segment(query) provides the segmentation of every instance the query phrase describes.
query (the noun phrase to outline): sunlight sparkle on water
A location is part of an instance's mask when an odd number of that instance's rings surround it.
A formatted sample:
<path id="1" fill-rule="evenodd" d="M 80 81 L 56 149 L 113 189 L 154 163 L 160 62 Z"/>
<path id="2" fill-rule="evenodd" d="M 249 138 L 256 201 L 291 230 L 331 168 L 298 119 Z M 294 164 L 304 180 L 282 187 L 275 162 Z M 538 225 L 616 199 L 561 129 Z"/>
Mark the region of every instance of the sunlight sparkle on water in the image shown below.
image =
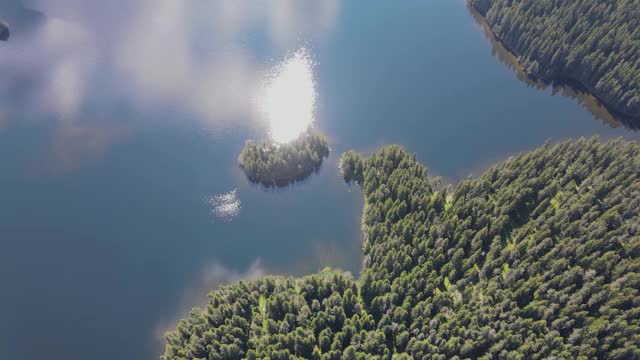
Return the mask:
<path id="1" fill-rule="evenodd" d="M 233 190 L 226 193 L 215 195 L 208 198 L 207 202 L 210 206 L 211 210 L 211 214 L 215 216 L 224 220 L 229 221 L 236 217 L 240 212 L 241 207 L 241 203 L 237 196 L 237 189 L 233 189 Z"/>
<path id="2" fill-rule="evenodd" d="M 297 51 L 288 57 L 280 64 L 275 67 L 266 81 L 260 99 L 260 107 L 269 125 L 269 134 L 272 140 L 279 143 L 284 143 L 294 140 L 313 123 L 316 94 L 312 62 L 305 48 Z"/>

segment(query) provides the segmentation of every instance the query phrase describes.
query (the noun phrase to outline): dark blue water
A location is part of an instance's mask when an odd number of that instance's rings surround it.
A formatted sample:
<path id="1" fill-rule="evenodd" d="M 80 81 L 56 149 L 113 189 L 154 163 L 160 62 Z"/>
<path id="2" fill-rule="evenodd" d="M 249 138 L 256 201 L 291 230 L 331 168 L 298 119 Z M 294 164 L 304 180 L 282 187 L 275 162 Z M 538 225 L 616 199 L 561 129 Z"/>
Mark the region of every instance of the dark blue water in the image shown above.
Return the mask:
<path id="1" fill-rule="evenodd" d="M 23 2 L 0 1 L 0 13 L 15 29 L 9 42 L 0 44 L 0 328 L 0 359 L 153 359 L 161 353 L 161 334 L 192 306 L 204 303 L 206 290 L 222 283 L 269 273 L 303 275 L 330 265 L 359 274 L 361 192 L 342 183 L 337 171 L 338 154 L 350 148 L 368 153 L 387 143 L 399 143 L 414 153 L 437 175 L 454 182 L 512 154 L 537 147 L 546 141 L 594 135 L 640 139 L 637 134 L 597 118 L 575 99 L 530 87 L 499 59 L 499 54 L 461 0 L 413 1 L 376 3 L 361 1 L 293 2 L 185 2 L 140 0 L 91 3 L 79 0 L 36 0 Z M 272 67 L 299 49 L 305 47 L 313 60 L 317 94 L 315 127 L 327 134 L 333 151 L 318 174 L 285 190 L 267 190 L 248 183 L 235 161 L 246 139 L 265 137 L 265 125 L 255 113 L 252 90 Z M 217 214 L 208 201 L 235 190 L 236 212 Z"/>

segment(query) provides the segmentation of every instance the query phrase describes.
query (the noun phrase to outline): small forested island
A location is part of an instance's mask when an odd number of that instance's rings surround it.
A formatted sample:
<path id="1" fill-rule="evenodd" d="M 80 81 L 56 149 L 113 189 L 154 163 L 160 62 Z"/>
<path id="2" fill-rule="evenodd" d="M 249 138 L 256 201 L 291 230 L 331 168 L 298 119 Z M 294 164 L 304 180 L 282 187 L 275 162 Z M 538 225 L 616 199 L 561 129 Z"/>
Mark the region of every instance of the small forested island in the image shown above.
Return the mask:
<path id="1" fill-rule="evenodd" d="M 329 154 L 329 147 L 326 138 L 320 134 L 309 130 L 304 132 L 296 139 L 291 142 L 280 144 L 270 140 L 265 140 L 257 142 L 251 140 L 247 141 L 239 157 L 239 164 L 246 174 L 250 181 L 269 187 L 278 186 L 286 186 L 296 181 L 302 180 L 321 167 L 322 162 Z"/>
<path id="2" fill-rule="evenodd" d="M 352 151 L 344 155 L 339 166 L 344 179 L 361 184 L 365 199 L 362 221 L 364 262 L 360 279 L 356 281 L 349 275 L 330 270 L 303 278 L 267 277 L 224 287 L 210 293 L 207 307 L 195 309 L 168 334 L 164 359 L 514 359 L 640 359 L 640 144 L 618 140 L 602 143 L 596 138 L 545 145 L 530 153 L 520 154 L 494 166 L 478 178 L 467 178 L 449 192 L 410 154 L 397 146 L 388 146 L 366 158 Z"/>
<path id="3" fill-rule="evenodd" d="M 636 0 L 583 0 L 577 1 L 559 0 L 470 0 L 471 5 L 485 18 L 495 35 L 518 59 L 530 76 L 549 82 L 556 81 L 576 85 L 594 95 L 612 111 L 636 125 L 640 125 L 640 3 Z"/>
<path id="4" fill-rule="evenodd" d="M 6 41 L 8 40 L 10 36 L 10 32 L 9 27 L 6 23 L 0 20 L 0 41 Z"/>

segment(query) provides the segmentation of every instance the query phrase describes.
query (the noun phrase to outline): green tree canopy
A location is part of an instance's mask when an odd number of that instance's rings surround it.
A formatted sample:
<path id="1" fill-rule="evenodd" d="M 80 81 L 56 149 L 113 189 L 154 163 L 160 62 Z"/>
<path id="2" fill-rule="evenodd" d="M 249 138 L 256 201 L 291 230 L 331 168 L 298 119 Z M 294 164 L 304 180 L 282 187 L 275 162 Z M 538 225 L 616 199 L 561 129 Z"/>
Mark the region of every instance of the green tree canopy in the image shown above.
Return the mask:
<path id="1" fill-rule="evenodd" d="M 323 159 L 329 155 L 329 148 L 326 138 L 322 135 L 307 130 L 295 140 L 289 143 L 279 144 L 269 140 L 259 142 L 247 141 L 238 159 L 241 167 L 252 182 L 259 183 L 269 187 L 274 186 L 285 186 L 307 177 L 321 166 Z"/>
<path id="2" fill-rule="evenodd" d="M 492 30 L 519 59 L 529 74 L 547 81 L 555 80 L 576 82 L 600 99 L 612 109 L 630 118 L 637 126 L 640 121 L 640 0 L 489 0 L 471 0 L 471 4 L 486 18 Z"/>
<path id="3" fill-rule="evenodd" d="M 384 148 L 365 159 L 349 152 L 342 164 L 362 162 L 364 261 L 361 277 L 357 283 L 348 275 L 328 270 L 302 279 L 271 277 L 232 285 L 212 292 L 205 309 L 196 309 L 168 335 L 164 359 L 391 359 L 639 359 L 640 355 L 640 144 L 618 140 L 602 143 L 595 139 L 548 144 L 530 153 L 517 155 L 487 170 L 481 177 L 464 180 L 450 194 L 428 175 L 427 169 L 397 145 Z"/>

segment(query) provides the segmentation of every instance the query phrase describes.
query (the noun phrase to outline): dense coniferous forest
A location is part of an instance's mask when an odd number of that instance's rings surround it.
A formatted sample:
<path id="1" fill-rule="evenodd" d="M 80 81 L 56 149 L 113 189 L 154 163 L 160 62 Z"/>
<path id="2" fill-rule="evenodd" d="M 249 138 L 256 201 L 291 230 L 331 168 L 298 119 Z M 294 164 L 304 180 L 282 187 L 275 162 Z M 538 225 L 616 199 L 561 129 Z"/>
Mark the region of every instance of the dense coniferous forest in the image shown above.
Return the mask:
<path id="1" fill-rule="evenodd" d="M 485 17 L 494 33 L 518 58 L 530 75 L 548 81 L 560 80 L 579 84 L 600 99 L 613 110 L 635 121 L 640 121 L 640 0 L 576 0 L 470 0 L 473 7 Z"/>
<path id="2" fill-rule="evenodd" d="M 450 193 L 414 157 L 397 146 L 388 146 L 367 158 L 350 151 L 341 158 L 340 169 L 345 180 L 360 183 L 366 199 L 362 218 L 364 263 L 360 280 L 356 283 L 350 276 L 328 270 L 302 279 L 272 277 L 236 284 L 211 292 L 208 305 L 202 310 L 196 309 L 169 334 L 164 359 L 448 359 L 640 359 L 640 145 L 619 140 L 602 143 L 596 138 L 546 146 L 511 158 L 487 170 L 481 177 L 464 180 Z"/>
<path id="3" fill-rule="evenodd" d="M 247 141 L 239 157 L 239 163 L 251 182 L 260 183 L 268 187 L 275 186 L 284 186 L 307 177 L 321 166 L 323 159 L 329 155 L 329 148 L 326 138 L 322 135 L 308 131 L 290 143 L 280 144 L 267 140 L 259 142 Z"/>

